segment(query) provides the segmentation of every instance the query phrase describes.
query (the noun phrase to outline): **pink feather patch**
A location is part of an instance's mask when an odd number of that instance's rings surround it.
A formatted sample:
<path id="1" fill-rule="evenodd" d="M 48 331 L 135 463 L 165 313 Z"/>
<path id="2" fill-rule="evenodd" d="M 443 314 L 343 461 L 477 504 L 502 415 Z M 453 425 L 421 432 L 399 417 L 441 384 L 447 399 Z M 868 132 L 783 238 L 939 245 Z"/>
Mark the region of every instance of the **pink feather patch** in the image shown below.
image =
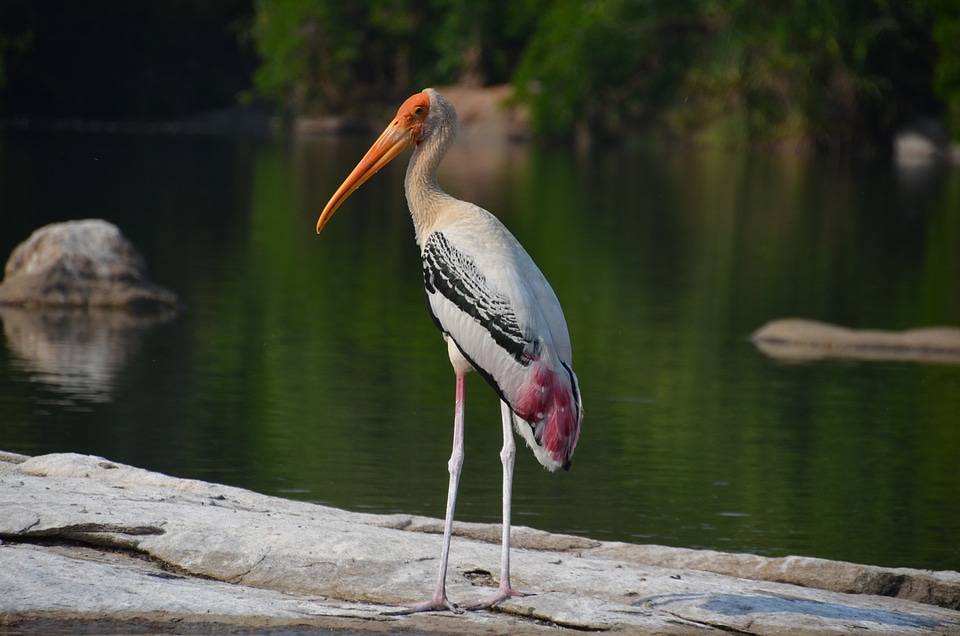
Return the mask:
<path id="1" fill-rule="evenodd" d="M 519 395 L 514 401 L 513 408 L 518 415 L 534 427 L 536 440 L 546 449 L 553 460 L 564 466 L 568 466 L 578 440 L 580 424 L 580 409 L 574 404 L 572 388 L 565 378 L 541 363 L 535 363 L 531 374 L 521 387 Z"/>

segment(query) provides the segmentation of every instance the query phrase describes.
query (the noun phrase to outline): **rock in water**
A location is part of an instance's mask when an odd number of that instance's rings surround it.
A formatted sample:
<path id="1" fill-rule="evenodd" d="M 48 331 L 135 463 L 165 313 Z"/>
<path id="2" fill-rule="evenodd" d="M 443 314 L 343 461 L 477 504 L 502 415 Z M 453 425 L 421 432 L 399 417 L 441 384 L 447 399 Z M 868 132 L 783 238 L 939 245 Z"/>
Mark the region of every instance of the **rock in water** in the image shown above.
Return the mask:
<path id="1" fill-rule="evenodd" d="M 113 308 L 140 313 L 149 313 L 176 310 L 180 304 L 174 293 L 148 281 L 144 258 L 113 224 L 99 219 L 88 219 L 51 224 L 36 230 L 29 238 L 14 249 L 4 268 L 4 279 L 0 286 L 0 305 L 32 307 Z"/>
<path id="2" fill-rule="evenodd" d="M 948 363 L 960 363 L 960 329 L 948 326 L 918 328 L 904 331 L 865 330 L 853 329 L 812 320 L 796 318 L 769 321 L 749 337 L 762 352 L 773 358 L 796 361 L 813 360 L 832 356 L 870 360 L 909 360 Z"/>

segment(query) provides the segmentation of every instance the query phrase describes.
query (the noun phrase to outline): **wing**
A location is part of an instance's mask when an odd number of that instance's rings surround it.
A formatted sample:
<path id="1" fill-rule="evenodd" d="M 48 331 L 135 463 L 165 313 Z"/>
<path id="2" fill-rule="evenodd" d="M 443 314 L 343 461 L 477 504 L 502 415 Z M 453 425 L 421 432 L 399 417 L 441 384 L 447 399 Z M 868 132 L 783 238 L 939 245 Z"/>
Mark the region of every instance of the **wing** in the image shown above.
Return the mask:
<path id="1" fill-rule="evenodd" d="M 485 336 L 500 350 L 521 366 L 528 366 L 537 355 L 538 343 L 531 333 L 526 333 L 519 323 L 510 298 L 492 287 L 470 256 L 454 247 L 442 232 L 435 232 L 429 237 L 423 252 L 424 284 L 432 314 L 439 327 L 462 347 Z M 478 358 L 481 352 L 474 347 L 469 347 Z"/>
<path id="2" fill-rule="evenodd" d="M 424 284 L 430 311 L 435 323 L 455 344 L 464 357 L 486 380 L 525 424 L 516 422 L 518 430 L 546 468 L 567 467 L 577 440 L 582 411 L 576 377 L 571 368 L 569 338 L 559 302 L 540 271 L 515 239 L 498 223 L 482 232 L 451 228 L 431 233 L 422 247 Z M 475 239 L 476 235 L 487 238 L 481 246 Z"/>

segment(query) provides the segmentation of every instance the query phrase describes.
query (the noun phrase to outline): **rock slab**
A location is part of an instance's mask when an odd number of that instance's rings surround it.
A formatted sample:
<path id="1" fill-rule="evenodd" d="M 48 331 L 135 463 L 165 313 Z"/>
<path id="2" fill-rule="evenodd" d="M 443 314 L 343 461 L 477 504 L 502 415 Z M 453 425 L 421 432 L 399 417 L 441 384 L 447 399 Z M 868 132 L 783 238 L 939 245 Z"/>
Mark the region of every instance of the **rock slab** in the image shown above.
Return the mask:
<path id="1" fill-rule="evenodd" d="M 941 363 L 960 363 L 960 328 L 945 326 L 920 328 L 901 331 L 871 330 L 859 330 L 807 319 L 789 318 L 771 321 L 754 332 L 750 338 L 757 348 L 770 357 L 790 361 L 803 361 L 834 357 L 854 358 L 865 360 L 880 360 L 936 362 Z"/>
<path id="2" fill-rule="evenodd" d="M 821 588 L 844 588 L 870 567 L 796 558 L 786 560 L 604 542 L 517 527 L 514 534 L 513 584 L 531 595 L 509 600 L 491 611 L 390 616 L 398 603 L 428 598 L 433 588 L 442 521 L 422 517 L 362 514 L 260 495 L 243 489 L 171 477 L 90 456 L 58 454 L 33 457 L 0 453 L 0 621 L 21 631 L 56 626 L 142 627 L 208 630 L 308 627 L 366 633 L 384 632 L 553 634 L 592 631 L 631 634 L 838 634 L 960 634 L 960 610 L 903 598 Z M 456 602 L 471 601 L 492 591 L 498 571 L 497 526 L 458 523 L 451 553 L 449 593 Z M 902 582 L 923 581 L 938 593 L 927 599 L 949 605 L 960 587 L 960 573 L 887 569 Z"/>

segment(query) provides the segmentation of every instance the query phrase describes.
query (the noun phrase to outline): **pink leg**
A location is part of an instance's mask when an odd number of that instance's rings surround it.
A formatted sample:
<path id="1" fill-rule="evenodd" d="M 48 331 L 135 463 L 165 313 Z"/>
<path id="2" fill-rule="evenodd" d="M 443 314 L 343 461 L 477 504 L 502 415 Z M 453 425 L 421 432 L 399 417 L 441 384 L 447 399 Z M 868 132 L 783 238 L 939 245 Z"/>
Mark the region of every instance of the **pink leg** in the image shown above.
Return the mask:
<path id="1" fill-rule="evenodd" d="M 512 425 L 512 413 L 509 407 L 505 402 L 501 402 L 504 444 L 501 453 L 501 459 L 503 467 L 503 520 L 502 531 L 501 576 L 497 592 L 478 601 L 466 608 L 472 610 L 489 608 L 498 603 L 511 597 L 526 595 L 513 589 L 510 582 L 510 540 L 512 489 L 513 473 L 516 450 L 514 435 Z"/>
<path id="2" fill-rule="evenodd" d="M 465 374 L 457 372 L 456 380 L 455 421 L 452 453 L 447 466 L 450 474 L 446 510 L 443 543 L 438 577 L 434 594 L 429 600 L 409 605 L 407 609 L 395 613 L 406 614 L 428 611 L 437 611 L 448 609 L 458 613 L 462 611 L 447 598 L 445 587 L 453 520 L 459 480 L 464 456 L 464 418 Z"/>

